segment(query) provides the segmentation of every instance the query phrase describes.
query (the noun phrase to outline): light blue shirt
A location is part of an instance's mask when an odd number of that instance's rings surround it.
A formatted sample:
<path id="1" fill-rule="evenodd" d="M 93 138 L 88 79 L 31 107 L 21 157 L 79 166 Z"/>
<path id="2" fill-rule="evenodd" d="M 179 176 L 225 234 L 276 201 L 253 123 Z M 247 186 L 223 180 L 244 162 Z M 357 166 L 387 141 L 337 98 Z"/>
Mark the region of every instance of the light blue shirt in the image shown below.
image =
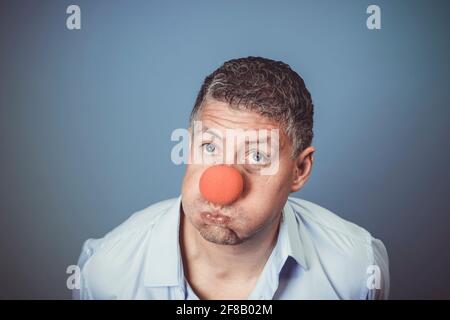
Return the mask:
<path id="1" fill-rule="evenodd" d="M 387 299 L 389 291 L 389 276 L 387 252 L 382 242 L 374 238 L 364 229 L 339 217 L 326 209 L 306 200 L 290 197 L 284 207 L 276 244 L 261 273 L 249 299 Z M 80 269 L 80 289 L 73 292 L 75 299 L 199 299 L 185 280 L 179 242 L 179 231 L 181 196 L 177 198 L 162 201 L 134 214 L 126 221 L 100 239 L 90 239 L 85 242 L 78 262 Z"/>

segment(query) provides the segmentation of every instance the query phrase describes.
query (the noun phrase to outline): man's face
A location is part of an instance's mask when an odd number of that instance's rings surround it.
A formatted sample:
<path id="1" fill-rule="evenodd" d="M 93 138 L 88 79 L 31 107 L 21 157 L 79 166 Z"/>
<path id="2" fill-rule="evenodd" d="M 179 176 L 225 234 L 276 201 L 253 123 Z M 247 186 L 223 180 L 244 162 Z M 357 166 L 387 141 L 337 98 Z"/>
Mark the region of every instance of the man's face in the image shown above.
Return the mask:
<path id="1" fill-rule="evenodd" d="M 238 199 L 229 205 L 219 205 L 210 202 L 202 196 L 199 187 L 199 181 L 203 173 L 212 164 L 196 163 L 187 165 L 182 188 L 182 206 L 185 216 L 198 231 L 204 239 L 219 244 L 235 245 L 250 239 L 277 222 L 291 189 L 292 179 L 295 162 L 290 158 L 291 148 L 290 143 L 277 123 L 253 112 L 233 110 L 229 108 L 227 103 L 210 100 L 205 102 L 199 120 L 203 127 L 223 132 L 230 129 L 253 130 L 270 129 L 279 129 L 278 164 L 278 169 L 275 174 L 267 175 L 260 175 L 260 165 L 253 162 L 240 163 L 236 161 L 232 166 L 241 173 L 244 181 L 244 190 Z M 206 140 L 198 146 L 203 154 L 221 148 L 227 142 L 217 140 L 217 136 L 214 141 Z M 206 213 L 226 216 L 221 222 L 211 221 L 205 218 Z M 237 154 L 240 149 L 239 145 L 234 147 Z M 227 135 L 223 134 L 224 140 Z M 252 153 L 253 159 L 256 154 Z M 194 150 L 190 150 L 192 155 Z"/>

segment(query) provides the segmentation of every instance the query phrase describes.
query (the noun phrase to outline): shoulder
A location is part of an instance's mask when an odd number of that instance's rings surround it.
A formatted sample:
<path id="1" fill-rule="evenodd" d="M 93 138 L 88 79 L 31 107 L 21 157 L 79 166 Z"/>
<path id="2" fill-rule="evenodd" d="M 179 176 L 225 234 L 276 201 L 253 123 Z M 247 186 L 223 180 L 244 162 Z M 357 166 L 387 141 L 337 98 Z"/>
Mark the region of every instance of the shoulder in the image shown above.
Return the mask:
<path id="1" fill-rule="evenodd" d="M 355 224 L 340 217 L 331 211 L 315 203 L 299 198 L 289 197 L 289 203 L 298 217 L 300 217 L 308 224 L 327 231 L 331 233 L 345 237 L 351 238 L 362 244 L 366 244 L 370 243 L 371 237 L 370 233 L 365 229 Z"/>
<path id="2" fill-rule="evenodd" d="M 173 198 L 165 200 L 153 204 L 140 211 L 135 212 L 131 216 L 118 226 L 109 232 L 101 239 L 89 239 L 84 243 L 87 245 L 92 244 L 93 248 L 100 249 L 106 247 L 110 244 L 122 241 L 132 235 L 148 232 L 158 220 L 160 216 L 168 210 L 175 202 L 178 198 Z"/>
<path id="3" fill-rule="evenodd" d="M 385 247 L 381 240 L 374 238 L 369 231 L 355 224 L 340 217 L 331 211 L 315 203 L 298 198 L 290 197 L 287 201 L 295 213 L 296 218 L 304 225 L 305 230 L 301 230 L 306 234 L 311 247 L 313 248 L 311 256 L 321 263 L 325 273 L 336 282 L 336 286 L 341 285 L 348 288 L 353 292 L 348 296 L 366 298 L 387 298 L 389 287 L 388 255 Z M 370 282 L 374 274 L 376 283 L 372 286 Z"/>
<path id="4" fill-rule="evenodd" d="M 139 259 L 145 258 L 145 246 L 152 232 L 154 225 L 158 222 L 160 217 L 176 202 L 177 198 L 173 198 L 153 204 L 148 207 L 133 214 L 121 224 L 106 234 L 103 238 L 97 239 L 89 239 L 84 242 L 78 262 L 81 274 L 81 288 L 78 292 L 74 292 L 74 298 L 88 299 L 94 297 L 115 298 L 103 296 L 104 292 L 114 292 L 113 286 L 118 276 L 131 271 L 130 266 L 134 265 L 139 266 Z M 101 288 L 102 292 L 95 292 L 97 288 Z"/>

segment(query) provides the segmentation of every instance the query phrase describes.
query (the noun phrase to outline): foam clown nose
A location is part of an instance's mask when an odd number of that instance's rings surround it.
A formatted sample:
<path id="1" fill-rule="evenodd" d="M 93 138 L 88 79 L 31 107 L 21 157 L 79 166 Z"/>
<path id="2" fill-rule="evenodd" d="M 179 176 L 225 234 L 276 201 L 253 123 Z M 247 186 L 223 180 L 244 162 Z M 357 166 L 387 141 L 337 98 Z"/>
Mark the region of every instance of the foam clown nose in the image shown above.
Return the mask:
<path id="1" fill-rule="evenodd" d="M 199 185 L 200 191 L 204 198 L 210 202 L 221 205 L 231 204 L 239 198 L 243 190 L 243 178 L 239 171 L 230 166 L 222 165 L 215 165 L 205 170 L 200 179 Z"/>

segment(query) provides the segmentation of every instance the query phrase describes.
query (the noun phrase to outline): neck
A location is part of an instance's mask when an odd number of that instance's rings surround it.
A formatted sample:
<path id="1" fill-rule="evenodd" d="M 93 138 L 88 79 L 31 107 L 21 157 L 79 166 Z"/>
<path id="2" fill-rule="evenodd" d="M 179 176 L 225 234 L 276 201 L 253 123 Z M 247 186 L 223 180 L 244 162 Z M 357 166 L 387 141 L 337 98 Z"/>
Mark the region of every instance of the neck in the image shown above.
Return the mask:
<path id="1" fill-rule="evenodd" d="M 276 243 L 281 215 L 280 215 L 259 231 L 254 236 L 240 244 L 236 245 L 222 245 L 213 243 L 204 239 L 182 212 L 181 217 L 180 240 L 183 253 L 183 257 L 186 261 L 185 263 L 188 269 L 199 266 L 200 265 L 216 278 L 225 279 L 250 279 L 258 277 L 269 257 Z"/>

